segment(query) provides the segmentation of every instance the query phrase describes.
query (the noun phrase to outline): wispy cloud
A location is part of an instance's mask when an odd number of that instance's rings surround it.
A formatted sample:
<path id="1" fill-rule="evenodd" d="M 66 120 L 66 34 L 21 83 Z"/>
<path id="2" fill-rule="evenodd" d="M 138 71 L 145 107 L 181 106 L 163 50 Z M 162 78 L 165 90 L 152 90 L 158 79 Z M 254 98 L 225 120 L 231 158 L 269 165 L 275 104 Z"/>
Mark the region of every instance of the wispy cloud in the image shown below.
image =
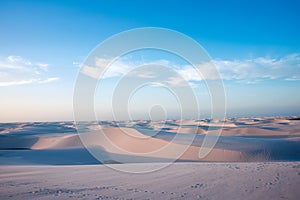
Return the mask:
<path id="1" fill-rule="evenodd" d="M 51 77 L 43 80 L 39 80 L 38 83 L 48 83 L 56 81 L 60 80 L 59 79 L 59 77 Z"/>
<path id="2" fill-rule="evenodd" d="M 28 80 L 25 80 L 21 81 L 23 80 L 17 81 L 7 81 L 3 82 L 3 81 L 0 82 L 0 86 L 5 86 L 20 85 L 29 84 L 34 82 L 34 80 L 32 79 Z"/>
<path id="3" fill-rule="evenodd" d="M 47 83 L 51 82 L 56 81 L 60 78 L 57 77 L 48 77 L 48 68 L 49 64 L 44 63 L 40 62 L 33 62 L 23 58 L 24 57 L 18 56 L 9 56 L 5 58 L 0 58 L 0 86 L 6 86 L 21 85 L 35 83 Z"/>
<path id="4" fill-rule="evenodd" d="M 218 69 L 224 80 L 243 80 L 252 82 L 258 79 L 277 79 L 292 80 L 296 80 L 300 79 L 300 54 L 292 54 L 280 58 L 264 57 L 255 58 L 243 60 L 214 60 L 214 62 L 218 68 Z"/>
<path id="5" fill-rule="evenodd" d="M 119 59 L 114 62 L 110 63 L 112 59 L 104 58 L 96 58 L 94 64 L 90 66 L 84 64 L 81 69 L 81 73 L 96 79 L 100 78 L 104 79 L 108 78 L 119 77 L 125 75 L 130 72 L 132 77 L 133 75 L 138 78 L 151 78 L 155 77 L 155 73 L 154 75 L 151 71 L 143 71 L 143 73 L 132 72 L 130 71 L 134 69 L 137 67 L 148 65 L 152 65 L 169 66 L 170 62 L 167 60 L 156 60 L 148 62 L 142 62 L 125 59 Z"/>
<path id="6" fill-rule="evenodd" d="M 250 84 L 258 83 L 259 81 L 271 79 L 280 79 L 288 81 L 293 81 L 300 80 L 300 54 L 297 53 L 278 58 L 266 57 L 262 57 L 240 60 L 232 60 L 218 59 L 212 60 L 217 69 L 218 70 L 213 69 L 211 64 L 204 63 L 197 66 L 201 73 L 198 73 L 192 65 L 178 65 L 166 60 L 160 60 L 142 63 L 120 59 L 110 66 L 101 78 L 109 78 L 122 76 L 139 66 L 154 64 L 164 66 L 176 66 L 177 73 L 192 84 L 198 81 L 205 80 L 215 80 L 219 79 L 228 80 L 233 80 L 241 83 Z M 94 78 L 99 78 L 100 74 L 109 63 L 109 59 L 96 58 L 94 66 L 84 66 L 81 72 Z M 183 81 L 176 77 L 169 77 L 166 81 L 167 83 L 181 86 Z M 135 74 L 135 77 L 140 78 L 153 78 L 153 74 L 149 73 L 145 71 L 145 73 L 139 74 Z"/>

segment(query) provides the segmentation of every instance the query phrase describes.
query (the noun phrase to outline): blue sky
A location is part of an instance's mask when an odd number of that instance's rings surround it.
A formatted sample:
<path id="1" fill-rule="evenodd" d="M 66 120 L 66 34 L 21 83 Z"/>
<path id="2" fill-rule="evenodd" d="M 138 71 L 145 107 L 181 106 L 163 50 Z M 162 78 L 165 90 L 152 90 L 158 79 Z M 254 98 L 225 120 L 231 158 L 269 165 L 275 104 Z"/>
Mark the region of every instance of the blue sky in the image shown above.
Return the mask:
<path id="1" fill-rule="evenodd" d="M 95 46 L 110 36 L 129 29 L 143 27 L 162 27 L 172 29 L 183 33 L 193 38 L 203 46 L 218 66 L 223 77 L 226 91 L 228 116 L 288 115 L 300 115 L 300 96 L 299 92 L 300 84 L 300 16 L 299 11 L 300 3 L 296 1 L 189 1 L 26 1 L 2 0 L 0 4 L 0 82 L 1 108 L 0 121 L 23 121 L 72 120 L 72 98 L 74 85 L 79 69 L 79 65 Z"/>

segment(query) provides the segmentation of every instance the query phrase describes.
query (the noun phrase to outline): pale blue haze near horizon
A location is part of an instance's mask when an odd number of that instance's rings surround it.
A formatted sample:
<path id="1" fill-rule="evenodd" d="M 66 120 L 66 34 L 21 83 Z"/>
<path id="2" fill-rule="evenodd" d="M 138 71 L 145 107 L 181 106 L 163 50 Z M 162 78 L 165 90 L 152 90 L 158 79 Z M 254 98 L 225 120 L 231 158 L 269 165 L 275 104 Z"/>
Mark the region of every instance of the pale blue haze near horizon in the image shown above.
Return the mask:
<path id="1" fill-rule="evenodd" d="M 291 0 L 265 1 L 223 1 L 219 0 L 207 1 L 67 1 L 1 0 L 0 5 L 0 95 L 1 100 L 0 109 L 0 122 L 13 121 L 50 121 L 73 120 L 72 107 L 72 101 L 74 86 L 79 69 L 79 65 L 94 47 L 109 37 L 120 32 L 134 28 L 147 27 L 161 27 L 176 30 L 196 40 L 208 53 L 219 69 L 224 81 L 227 101 L 227 117 L 282 115 L 300 115 L 300 89 L 300 2 Z M 192 81 L 193 85 L 201 87 L 201 81 Z M 108 86 L 114 77 L 105 80 Z M 200 88 L 199 99 L 204 98 Z M 109 94 L 104 88 L 103 93 Z M 168 117 L 176 118 L 176 115 Z M 134 109 L 139 110 L 139 106 Z"/>

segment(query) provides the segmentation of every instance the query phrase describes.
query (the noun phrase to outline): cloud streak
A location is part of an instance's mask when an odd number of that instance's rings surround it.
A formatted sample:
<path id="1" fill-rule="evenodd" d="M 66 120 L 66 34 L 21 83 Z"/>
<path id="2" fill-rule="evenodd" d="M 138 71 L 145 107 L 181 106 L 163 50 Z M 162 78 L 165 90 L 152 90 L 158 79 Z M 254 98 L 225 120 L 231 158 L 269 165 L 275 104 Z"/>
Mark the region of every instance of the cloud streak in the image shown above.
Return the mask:
<path id="1" fill-rule="evenodd" d="M 273 79 L 296 80 L 300 80 L 300 54 L 292 54 L 280 58 L 262 57 L 244 60 L 214 60 L 214 62 L 218 68 L 218 69 L 224 80 L 245 80 L 268 79 Z"/>
<path id="2" fill-rule="evenodd" d="M 165 66 L 175 66 L 177 73 L 183 77 L 183 78 L 191 83 L 204 80 L 215 80 L 219 79 L 236 81 L 248 84 L 253 84 L 263 80 L 269 80 L 280 79 L 288 81 L 295 81 L 300 80 L 300 53 L 296 53 L 278 58 L 266 57 L 262 57 L 240 60 L 232 60 L 218 59 L 212 60 L 217 70 L 213 69 L 211 63 L 204 63 L 197 66 L 201 73 L 200 74 L 190 65 L 180 65 L 172 63 L 166 60 L 160 60 L 140 63 L 121 59 L 109 66 L 103 77 L 103 79 L 123 76 L 131 70 L 139 66 L 153 64 Z M 93 78 L 99 78 L 100 72 L 107 66 L 108 62 L 106 59 L 101 58 L 97 58 L 95 62 L 95 67 L 89 66 L 84 66 L 81 72 Z M 167 81 L 176 85 L 180 85 L 180 83 L 175 77 L 170 77 Z M 145 74 L 136 74 L 136 78 L 151 78 L 152 76 Z"/>
<path id="3" fill-rule="evenodd" d="M 9 56 L 5 58 L 0 58 L 0 87 L 8 86 L 21 85 L 36 83 L 47 83 L 51 82 L 56 81 L 60 78 L 56 77 L 49 77 L 47 76 L 48 68 L 49 64 L 38 62 L 33 62 L 23 58 L 20 56 Z"/>

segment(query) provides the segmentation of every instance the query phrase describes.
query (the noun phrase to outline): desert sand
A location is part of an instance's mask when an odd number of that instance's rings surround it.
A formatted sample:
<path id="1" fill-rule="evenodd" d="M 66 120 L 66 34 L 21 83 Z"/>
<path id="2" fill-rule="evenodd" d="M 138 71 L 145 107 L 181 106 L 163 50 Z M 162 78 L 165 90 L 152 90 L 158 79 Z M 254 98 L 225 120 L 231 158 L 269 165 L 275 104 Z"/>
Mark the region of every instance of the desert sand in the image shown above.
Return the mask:
<path id="1" fill-rule="evenodd" d="M 0 193 L 0 199 L 41 199 L 45 200 L 58 199 L 234 199 L 267 199 L 299 199 L 300 193 L 299 187 L 300 183 L 300 163 L 296 162 L 278 162 L 274 163 L 175 163 L 166 168 L 151 173 L 141 174 L 130 174 L 113 170 L 104 165 L 86 166 L 1 166 Z M 148 165 L 146 164 L 122 164 L 125 165 Z"/>
<path id="2" fill-rule="evenodd" d="M 262 117 L 260 118 L 240 118 L 228 119 L 224 121 L 203 119 L 193 120 L 182 120 L 153 121 L 141 120 L 126 122 L 84 122 L 76 127 L 81 129 L 81 135 L 77 134 L 75 122 L 0 123 L 0 199 L 147 199 L 299 199 L 300 171 L 300 121 L 298 117 Z M 221 135 L 213 150 L 205 158 L 199 158 L 199 151 L 208 130 L 222 130 Z M 166 162 L 169 166 L 150 173 L 140 174 L 127 173 L 114 170 L 109 167 L 121 170 L 134 169 L 139 167 L 166 166 Z M 105 155 L 99 162 L 86 148 L 81 139 L 88 141 L 90 146 Z M 172 142 L 171 152 L 160 152 Z M 187 147 L 183 154 L 178 155 L 175 151 Z M 112 145 L 98 141 L 108 140 Z M 103 135 L 97 134 L 99 130 L 103 131 Z M 187 142 L 192 139 L 192 143 L 187 146 Z"/>

